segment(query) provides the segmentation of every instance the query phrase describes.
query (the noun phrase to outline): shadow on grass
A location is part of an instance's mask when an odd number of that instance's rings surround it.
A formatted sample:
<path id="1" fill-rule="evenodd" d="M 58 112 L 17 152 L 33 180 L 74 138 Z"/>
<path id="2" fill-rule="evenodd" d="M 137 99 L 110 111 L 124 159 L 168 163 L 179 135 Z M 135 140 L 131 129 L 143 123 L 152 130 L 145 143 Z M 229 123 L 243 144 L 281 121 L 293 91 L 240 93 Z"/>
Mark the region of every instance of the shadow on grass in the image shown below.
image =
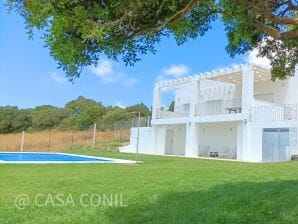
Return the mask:
<path id="1" fill-rule="evenodd" d="M 291 181 L 281 181 L 258 183 L 244 182 L 214 186 L 205 190 L 201 190 L 190 192 L 171 192 L 163 195 L 158 192 L 149 196 L 140 203 L 133 204 L 127 203 L 128 207 L 122 207 L 114 208 L 108 211 L 108 219 L 113 223 L 185 223 L 297 223 L 298 217 L 298 180 Z"/>

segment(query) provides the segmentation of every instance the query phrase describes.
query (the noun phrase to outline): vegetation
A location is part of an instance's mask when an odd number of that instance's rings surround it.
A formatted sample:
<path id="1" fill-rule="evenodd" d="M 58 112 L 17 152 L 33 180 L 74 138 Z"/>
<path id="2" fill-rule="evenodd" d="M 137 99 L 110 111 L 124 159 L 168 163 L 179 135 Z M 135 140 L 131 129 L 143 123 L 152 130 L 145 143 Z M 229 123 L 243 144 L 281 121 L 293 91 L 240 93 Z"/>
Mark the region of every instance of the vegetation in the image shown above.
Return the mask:
<path id="1" fill-rule="evenodd" d="M 294 73 L 294 67 L 298 60 L 298 21 L 297 14 L 298 4 L 296 0 L 217 0 L 192 0 L 188 1 L 176 0 L 137 0 L 115 0 L 87 1 L 67 0 L 57 1 L 49 0 L 39 1 L 7 0 L 9 9 L 16 11 L 25 18 L 29 36 L 33 37 L 33 29 L 36 28 L 42 31 L 45 44 L 50 49 L 50 53 L 59 64 L 66 72 L 70 80 L 78 77 L 83 67 L 97 63 L 102 54 L 115 59 L 122 57 L 126 64 L 132 65 L 140 59 L 140 54 L 145 54 L 149 52 L 155 53 L 155 43 L 159 42 L 163 36 L 173 35 L 178 44 L 182 44 L 189 39 L 204 35 L 212 26 L 212 21 L 221 20 L 224 24 L 229 42 L 226 50 L 231 56 L 244 53 L 256 47 L 259 49 L 259 54 L 267 57 L 271 60 L 272 70 L 272 79 L 279 78 L 283 79 Z"/>
<path id="2" fill-rule="evenodd" d="M 59 151 L 68 149 L 71 150 L 75 148 L 85 149 L 93 144 L 93 128 L 88 130 L 80 131 L 71 131 L 51 130 L 35 132 L 26 132 L 24 139 L 23 149 L 25 152 L 32 151 L 42 152 L 45 151 Z M 107 147 L 102 143 L 109 141 L 113 141 L 117 140 L 120 144 L 121 143 L 129 141 L 130 133 L 130 129 L 128 128 L 117 129 L 119 130 L 114 130 L 96 131 L 96 145 Z M 11 133 L 9 134 L 0 134 L 0 150 L 9 151 L 20 151 L 21 141 L 21 133 Z"/>
<path id="3" fill-rule="evenodd" d="M 175 101 L 172 101 L 169 106 L 168 110 L 174 112 L 175 106 Z"/>
<path id="4" fill-rule="evenodd" d="M 142 116 L 150 116 L 150 111 L 143 103 L 134 105 L 124 108 L 105 106 L 93 100 L 81 96 L 76 99 L 66 104 L 64 108 L 60 108 L 48 105 L 40 106 L 33 109 L 18 109 L 17 107 L 9 106 L 0 107 L 0 133 L 5 133 L 18 132 L 23 130 L 36 131 L 52 129 L 75 130 L 83 130 L 88 128 L 95 123 L 98 124 L 98 129 L 103 129 L 113 127 L 114 122 L 122 120 L 126 120 L 133 117 L 132 111 L 140 111 Z"/>
<path id="5" fill-rule="evenodd" d="M 139 159 L 145 163 L 136 165 L 98 164 L 38 165 L 0 165 L 0 223 L 7 224 L 29 223 L 33 224 L 48 223 L 56 224 L 85 223 L 115 223 L 119 224 L 136 223 L 152 223 L 156 224 L 167 223 L 261 223 L 297 223 L 298 209 L 298 163 L 294 161 L 270 164 L 259 164 L 167 157 L 148 156 L 140 155 Z M 96 193 L 113 194 L 122 194 L 125 207 L 115 206 L 83 207 L 79 204 L 80 195 L 85 194 L 91 195 Z M 75 202 L 75 206 L 70 205 L 63 207 L 49 205 L 45 207 L 34 206 L 34 198 L 36 194 L 55 195 L 60 193 L 66 195 L 71 194 Z M 99 148 L 77 149 L 76 153 L 127 159 L 134 159 L 134 155 L 124 154 L 113 152 L 103 152 L 107 147 L 97 146 Z M 15 206 L 15 198 L 20 194 L 28 194 L 31 203 L 22 210 L 18 210 Z M 59 203 L 55 198 L 53 203 Z"/>

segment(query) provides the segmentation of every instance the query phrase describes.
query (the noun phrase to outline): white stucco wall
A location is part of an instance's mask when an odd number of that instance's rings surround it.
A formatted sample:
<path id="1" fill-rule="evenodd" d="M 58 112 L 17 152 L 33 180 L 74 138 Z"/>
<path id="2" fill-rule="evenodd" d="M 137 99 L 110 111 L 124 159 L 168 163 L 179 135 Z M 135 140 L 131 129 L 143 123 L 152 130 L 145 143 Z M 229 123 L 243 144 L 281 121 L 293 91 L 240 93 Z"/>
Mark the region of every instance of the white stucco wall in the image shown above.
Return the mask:
<path id="1" fill-rule="evenodd" d="M 281 96 L 282 99 L 285 99 L 285 104 L 294 104 L 298 103 L 298 71 L 297 69 L 296 74 L 294 77 L 290 77 L 285 85 L 285 87 L 287 91 L 284 92 L 284 95 Z"/>
<path id="2" fill-rule="evenodd" d="M 151 154 L 153 153 L 151 141 L 151 127 L 142 127 L 140 128 L 139 129 L 139 141 L 138 152 L 144 154 Z M 131 129 L 130 140 L 130 145 L 122 149 L 121 152 L 136 152 L 137 146 L 137 140 L 138 132 L 138 128 L 133 128 Z"/>
<path id="3" fill-rule="evenodd" d="M 272 95 L 273 100 L 272 104 L 293 104 L 298 102 L 297 95 L 298 97 L 298 79 L 297 74 L 296 76 L 288 78 L 287 80 L 276 80 L 275 82 L 271 81 L 267 82 L 259 82 L 254 84 L 254 94 L 255 98 L 253 106 L 266 105 L 269 103 L 265 100 L 259 99 L 261 98 L 265 99 L 267 98 L 269 102 L 271 97 L 270 95 Z"/>
<path id="4" fill-rule="evenodd" d="M 164 155 L 165 153 L 165 145 L 166 129 L 162 127 L 164 126 L 154 125 L 152 128 L 152 137 L 151 137 L 153 145 L 153 154 L 160 155 Z"/>
<path id="5" fill-rule="evenodd" d="M 185 86 L 187 87 L 176 89 L 175 92 L 175 106 L 178 107 L 184 105 L 182 104 L 186 104 L 190 103 L 191 95 L 189 94 L 191 94 L 190 90 L 190 86 Z"/>
<path id="6" fill-rule="evenodd" d="M 186 130 L 185 124 L 180 124 L 178 125 L 161 125 L 155 126 L 156 132 L 155 142 L 156 146 L 156 154 L 165 155 L 163 154 L 174 155 L 183 155 L 185 154 L 185 150 Z M 171 131 L 173 133 L 172 137 L 174 138 L 170 139 L 167 139 L 167 131 Z M 167 143 L 172 140 L 172 144 Z"/>

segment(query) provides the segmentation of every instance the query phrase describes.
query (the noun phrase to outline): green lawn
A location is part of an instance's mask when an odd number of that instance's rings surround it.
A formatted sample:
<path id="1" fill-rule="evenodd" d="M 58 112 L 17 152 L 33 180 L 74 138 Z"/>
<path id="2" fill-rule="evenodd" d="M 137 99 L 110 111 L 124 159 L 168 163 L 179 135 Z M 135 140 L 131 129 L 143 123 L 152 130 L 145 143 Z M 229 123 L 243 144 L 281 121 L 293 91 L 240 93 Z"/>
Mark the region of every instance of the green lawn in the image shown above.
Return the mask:
<path id="1" fill-rule="evenodd" d="M 298 217 L 298 162 L 290 162 L 270 164 L 254 164 L 233 162 L 150 156 L 139 156 L 144 163 L 138 165 L 98 164 L 40 165 L 0 165 L 0 224 L 10 223 L 14 224 L 21 223 L 35 224 L 48 223 L 133 223 L 236 223 L 297 223 Z M 82 194 L 91 195 L 95 193 L 108 195 L 115 194 L 122 194 L 124 206 L 93 206 L 86 207 L 80 206 L 79 201 Z M 48 195 L 56 195 L 60 193 L 66 195 L 71 194 L 76 206 L 71 205 L 62 207 L 56 206 L 39 207 L 34 205 L 33 201 L 37 194 Z M 133 159 L 133 155 L 84 149 L 75 153 Z M 29 206 L 22 210 L 17 209 L 15 205 L 15 198 L 20 194 L 27 194 L 31 200 Z"/>

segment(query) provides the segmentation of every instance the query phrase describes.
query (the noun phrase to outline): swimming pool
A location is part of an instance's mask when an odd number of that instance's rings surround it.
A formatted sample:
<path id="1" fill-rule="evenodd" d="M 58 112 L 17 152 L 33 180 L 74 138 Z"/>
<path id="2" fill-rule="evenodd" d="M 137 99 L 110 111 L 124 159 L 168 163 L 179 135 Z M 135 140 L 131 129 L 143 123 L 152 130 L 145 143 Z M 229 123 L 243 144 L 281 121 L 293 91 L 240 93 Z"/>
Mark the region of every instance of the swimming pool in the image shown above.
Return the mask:
<path id="1" fill-rule="evenodd" d="M 29 152 L 0 152 L 0 163 L 26 164 L 39 164 L 58 163 L 56 164 L 65 163 L 135 163 L 135 161 L 118 159 L 102 157 L 89 156 L 72 154 L 64 153 L 51 153 Z"/>

